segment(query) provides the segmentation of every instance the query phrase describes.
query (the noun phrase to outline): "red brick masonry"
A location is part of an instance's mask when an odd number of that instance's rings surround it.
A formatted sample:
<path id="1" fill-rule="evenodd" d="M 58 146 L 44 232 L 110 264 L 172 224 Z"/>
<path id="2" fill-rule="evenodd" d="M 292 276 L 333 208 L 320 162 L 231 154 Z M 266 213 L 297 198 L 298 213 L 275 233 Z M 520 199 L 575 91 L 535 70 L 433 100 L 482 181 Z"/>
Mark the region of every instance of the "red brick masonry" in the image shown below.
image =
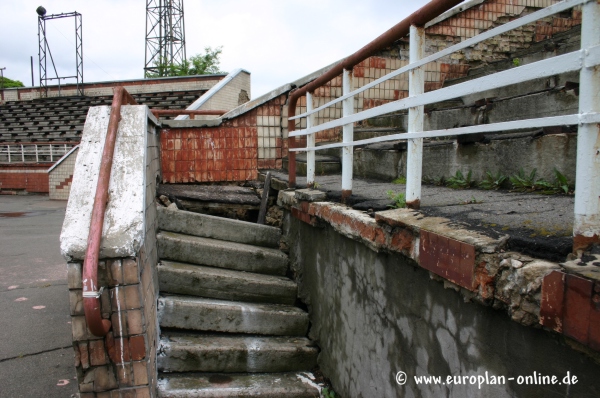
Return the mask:
<path id="1" fill-rule="evenodd" d="M 34 193 L 49 193 L 49 182 L 47 169 L 53 164 L 49 163 L 24 164 L 14 165 L 6 164 L 0 165 L 0 190 L 23 190 Z"/>

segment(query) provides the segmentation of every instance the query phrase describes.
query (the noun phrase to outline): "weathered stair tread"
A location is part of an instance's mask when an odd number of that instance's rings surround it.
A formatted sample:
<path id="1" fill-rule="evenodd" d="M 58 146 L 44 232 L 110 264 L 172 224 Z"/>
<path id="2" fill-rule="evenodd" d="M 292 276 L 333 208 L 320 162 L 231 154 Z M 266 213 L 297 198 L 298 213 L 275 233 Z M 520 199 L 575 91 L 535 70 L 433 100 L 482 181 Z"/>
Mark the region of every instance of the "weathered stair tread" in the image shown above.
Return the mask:
<path id="1" fill-rule="evenodd" d="M 298 371 L 310 369 L 316 366 L 317 362 L 318 349 L 306 337 L 278 337 L 203 335 L 183 335 L 178 333 L 162 335 L 160 353 L 158 357 L 158 368 L 164 372 L 244 372 L 257 373 Z"/>
<path id="2" fill-rule="evenodd" d="M 284 253 L 276 249 L 254 246 L 240 243 L 230 242 L 163 231 L 157 235 L 159 258 L 171 260 L 250 272 L 278 275 L 285 275 L 288 264 L 288 258 Z"/>
<path id="3" fill-rule="evenodd" d="M 208 238 L 259 246 L 278 248 L 281 235 L 281 231 L 277 228 L 270 226 L 251 223 L 247 222 L 180 210 L 173 210 L 158 206 L 158 221 L 160 230 L 174 232 Z"/>
<path id="4" fill-rule="evenodd" d="M 297 284 L 286 277 L 239 271 L 162 260 L 158 266 L 160 292 L 165 292 L 228 300 L 285 304 L 294 304 L 297 294 Z"/>
<path id="5" fill-rule="evenodd" d="M 171 375 L 167 378 L 158 379 L 158 396 L 162 398 L 203 398 L 207 397 L 216 398 L 231 398 L 235 397 L 242 398 L 252 397 L 269 398 L 320 398 L 319 390 L 314 384 L 309 382 L 306 373 L 292 373 L 246 374 L 193 374 Z"/>
<path id="6" fill-rule="evenodd" d="M 273 304 L 260 304 L 228 301 L 187 296 L 168 295 L 159 298 L 158 309 L 158 314 L 160 326 L 174 328 L 221 332 L 287 336 L 305 336 L 308 329 L 308 314 L 299 308 L 285 305 Z"/>

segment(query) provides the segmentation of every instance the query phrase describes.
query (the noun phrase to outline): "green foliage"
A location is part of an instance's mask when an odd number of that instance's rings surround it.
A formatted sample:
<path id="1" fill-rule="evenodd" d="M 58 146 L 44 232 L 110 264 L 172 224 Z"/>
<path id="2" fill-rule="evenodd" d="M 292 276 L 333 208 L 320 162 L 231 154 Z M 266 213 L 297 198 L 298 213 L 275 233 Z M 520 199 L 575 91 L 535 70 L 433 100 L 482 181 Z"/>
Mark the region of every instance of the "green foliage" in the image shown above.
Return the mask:
<path id="1" fill-rule="evenodd" d="M 399 177 L 393 180 L 392 183 L 395 184 L 406 184 L 406 177 L 404 176 L 399 176 Z"/>
<path id="2" fill-rule="evenodd" d="M 24 87 L 24 84 L 20 81 L 16 80 L 12 80 L 8 78 L 4 77 L 0 77 L 0 87 L 7 88 L 20 87 Z"/>
<path id="3" fill-rule="evenodd" d="M 554 169 L 556 182 L 555 180 L 555 188 L 561 193 L 568 194 L 570 190 L 570 185 L 568 179 L 559 171 L 555 168 Z"/>
<path id="4" fill-rule="evenodd" d="M 488 190 L 496 190 L 500 189 L 502 185 L 508 178 L 499 172 L 498 171 L 495 175 L 488 171 L 487 171 L 485 175 L 484 180 L 479 183 L 478 186 L 483 189 Z"/>
<path id="5" fill-rule="evenodd" d="M 321 392 L 323 398 L 337 398 L 337 394 L 331 389 L 327 387 L 326 387 L 322 389 Z"/>
<path id="6" fill-rule="evenodd" d="M 509 177 L 513 190 L 517 192 L 526 192 L 535 190 L 536 182 L 536 176 L 537 170 L 535 167 L 529 175 L 526 175 L 522 167 L 518 172 Z"/>
<path id="7" fill-rule="evenodd" d="M 145 76 L 149 78 L 161 77 L 199 75 L 225 73 L 221 71 L 219 66 L 220 62 L 219 58 L 222 52 L 222 46 L 221 46 L 214 49 L 206 46 L 204 54 L 197 54 L 184 61 L 181 65 L 168 64 L 165 60 L 161 60 L 155 63 L 157 70 L 155 73 L 149 72 Z"/>
<path id="8" fill-rule="evenodd" d="M 521 167 L 520 171 L 509 178 L 514 191 L 519 192 L 538 192 L 542 194 L 569 194 L 571 191 L 568 179 L 558 170 L 554 168 L 555 179 L 554 182 L 549 182 L 541 178 L 539 179 L 536 178 L 537 169 L 534 168 L 529 175 L 526 175 Z"/>
<path id="9" fill-rule="evenodd" d="M 393 200 L 393 204 L 388 206 L 390 207 L 395 208 L 402 208 L 406 207 L 405 193 L 396 193 L 392 190 L 388 190 L 386 193 L 389 199 Z"/>
<path id="10" fill-rule="evenodd" d="M 512 61 L 513 65 L 517 67 L 520 66 L 521 62 L 522 61 L 518 58 L 514 58 Z"/>
<path id="11" fill-rule="evenodd" d="M 463 174 L 460 170 L 457 170 L 455 176 L 449 177 L 446 184 L 449 187 L 455 189 L 464 189 L 469 188 L 475 185 L 475 183 L 472 179 L 472 172 L 470 169 L 466 177 Z"/>

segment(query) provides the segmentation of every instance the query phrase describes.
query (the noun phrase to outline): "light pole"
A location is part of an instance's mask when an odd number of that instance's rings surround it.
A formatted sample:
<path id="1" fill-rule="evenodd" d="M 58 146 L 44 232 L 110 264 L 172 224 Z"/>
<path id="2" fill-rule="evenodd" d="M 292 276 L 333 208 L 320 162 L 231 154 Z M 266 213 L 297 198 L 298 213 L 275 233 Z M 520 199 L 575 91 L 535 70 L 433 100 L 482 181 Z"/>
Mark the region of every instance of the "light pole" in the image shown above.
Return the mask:
<path id="1" fill-rule="evenodd" d="M 0 68 L 0 89 L 3 90 L 4 88 L 4 83 L 3 70 L 7 69 L 5 68 L 7 67 L 4 67 Z"/>

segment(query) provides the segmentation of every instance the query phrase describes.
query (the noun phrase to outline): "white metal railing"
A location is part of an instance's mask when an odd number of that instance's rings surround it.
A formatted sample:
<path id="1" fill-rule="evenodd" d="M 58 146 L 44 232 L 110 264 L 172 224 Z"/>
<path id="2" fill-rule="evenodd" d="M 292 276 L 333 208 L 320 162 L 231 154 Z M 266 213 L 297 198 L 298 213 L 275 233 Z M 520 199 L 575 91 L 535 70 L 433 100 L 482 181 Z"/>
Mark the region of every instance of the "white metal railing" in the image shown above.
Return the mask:
<path id="1" fill-rule="evenodd" d="M 77 143 L 63 142 L 59 143 L 55 142 L 49 142 L 47 143 L 10 143 L 0 144 L 0 162 L 5 163 L 29 163 L 54 162 L 59 159 L 71 150 Z"/>
<path id="2" fill-rule="evenodd" d="M 600 73 L 597 67 L 600 63 L 600 5 L 597 0 L 566 0 L 500 26 L 429 56 L 423 58 L 424 46 L 424 28 L 412 26 L 410 31 L 409 64 L 355 90 L 351 88 L 352 71 L 345 71 L 342 96 L 312 110 L 312 96 L 307 94 L 307 112 L 289 118 L 293 120 L 307 117 L 307 128 L 288 133 L 290 137 L 307 136 L 307 148 L 290 148 L 291 152 L 307 151 L 307 181 L 311 187 L 314 180 L 314 151 L 330 148 L 343 148 L 342 167 L 342 191 L 352 191 L 352 152 L 354 146 L 386 141 L 404 139 L 408 140 L 406 201 L 415 207 L 419 208 L 421 195 L 422 139 L 427 138 L 471 134 L 485 132 L 490 133 L 534 127 L 543 127 L 561 125 L 579 125 L 578 138 L 574 235 L 588 237 L 600 236 L 600 162 L 596 158 L 600 156 Z M 503 33 L 572 8 L 582 4 L 581 50 L 543 60 L 433 91 L 424 93 L 424 65 Z M 580 71 L 579 114 L 522 120 L 431 131 L 423 131 L 424 106 L 459 97 L 572 71 Z M 312 119 L 316 113 L 341 101 L 352 104 L 354 96 L 403 73 L 409 73 L 409 97 L 353 114 L 351 105 L 341 118 L 316 125 Z M 409 115 L 408 132 L 355 141 L 351 138 L 353 123 L 378 116 L 408 109 Z M 316 147 L 314 137 L 317 132 L 343 126 L 343 142 Z"/>

